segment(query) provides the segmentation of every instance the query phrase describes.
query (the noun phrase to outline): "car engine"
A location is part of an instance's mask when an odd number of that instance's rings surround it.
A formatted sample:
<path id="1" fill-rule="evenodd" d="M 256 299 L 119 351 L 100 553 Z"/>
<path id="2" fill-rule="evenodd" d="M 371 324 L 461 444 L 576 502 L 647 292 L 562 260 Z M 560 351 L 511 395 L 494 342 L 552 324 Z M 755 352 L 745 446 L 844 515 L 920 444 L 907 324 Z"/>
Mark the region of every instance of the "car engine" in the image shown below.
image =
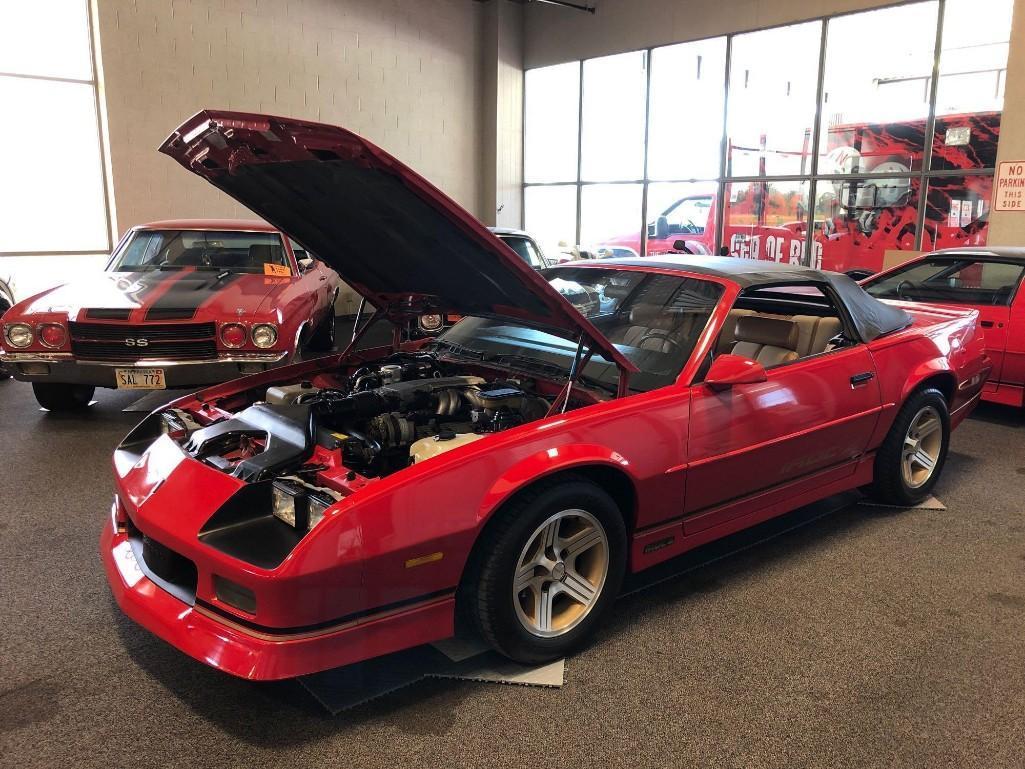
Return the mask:
<path id="1" fill-rule="evenodd" d="M 530 380 L 492 378 L 456 373 L 429 354 L 397 353 L 375 364 L 358 368 L 338 387 L 319 387 L 308 381 L 268 388 L 263 400 L 206 427 L 180 425 L 185 451 L 193 457 L 249 482 L 325 468 L 314 459 L 328 459 L 350 476 L 370 479 L 384 476 L 490 434 L 545 417 L 552 404 L 536 393 Z"/>

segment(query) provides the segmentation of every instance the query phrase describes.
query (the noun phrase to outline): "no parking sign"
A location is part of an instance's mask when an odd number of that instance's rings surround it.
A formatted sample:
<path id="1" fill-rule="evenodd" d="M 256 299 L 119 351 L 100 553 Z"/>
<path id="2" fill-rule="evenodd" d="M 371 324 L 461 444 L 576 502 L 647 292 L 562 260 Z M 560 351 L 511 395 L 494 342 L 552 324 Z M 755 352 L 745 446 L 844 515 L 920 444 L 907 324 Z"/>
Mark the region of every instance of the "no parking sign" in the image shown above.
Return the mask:
<path id="1" fill-rule="evenodd" d="M 1006 161 L 998 164 L 993 207 L 997 211 L 1025 211 L 1025 161 Z"/>

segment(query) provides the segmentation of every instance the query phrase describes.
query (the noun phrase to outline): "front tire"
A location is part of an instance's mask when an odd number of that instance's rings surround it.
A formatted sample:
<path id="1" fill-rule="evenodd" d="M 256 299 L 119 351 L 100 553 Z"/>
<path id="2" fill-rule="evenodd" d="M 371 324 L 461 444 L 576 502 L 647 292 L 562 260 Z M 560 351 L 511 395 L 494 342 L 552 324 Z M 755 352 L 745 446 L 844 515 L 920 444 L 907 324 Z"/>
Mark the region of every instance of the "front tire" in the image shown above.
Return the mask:
<path id="1" fill-rule="evenodd" d="M 908 398 L 898 413 L 876 456 L 872 496 L 881 503 L 904 507 L 916 505 L 928 498 L 940 476 L 948 452 L 950 431 L 948 406 L 944 394 L 933 388 L 918 390 Z"/>
<path id="2" fill-rule="evenodd" d="M 328 314 L 315 331 L 309 343 L 309 348 L 316 351 L 329 351 L 334 349 L 335 343 L 335 317 L 332 302 L 332 306 Z"/>
<path id="3" fill-rule="evenodd" d="M 34 394 L 37 401 L 42 407 L 54 412 L 79 410 L 88 407 L 95 391 L 94 386 L 58 383 L 42 383 L 36 382 L 32 384 Z"/>
<path id="4" fill-rule="evenodd" d="M 465 598 L 476 625 L 484 640 L 500 653 L 522 664 L 537 664 L 562 657 L 583 643 L 593 632 L 618 595 L 626 567 L 627 539 L 622 514 L 606 492 L 586 480 L 575 476 L 544 484 L 524 493 L 501 512 L 480 543 L 478 562 L 471 567 L 466 584 Z"/>

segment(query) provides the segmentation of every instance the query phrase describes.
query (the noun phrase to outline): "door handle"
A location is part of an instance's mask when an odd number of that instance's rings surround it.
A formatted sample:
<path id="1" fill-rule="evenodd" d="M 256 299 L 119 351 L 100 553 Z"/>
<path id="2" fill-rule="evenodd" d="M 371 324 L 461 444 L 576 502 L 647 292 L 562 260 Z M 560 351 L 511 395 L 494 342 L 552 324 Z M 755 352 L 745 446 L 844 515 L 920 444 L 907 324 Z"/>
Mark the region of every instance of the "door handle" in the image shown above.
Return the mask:
<path id="1" fill-rule="evenodd" d="M 874 378 L 875 374 L 872 372 L 864 372 L 862 373 L 856 374 L 850 377 L 850 381 L 852 388 L 868 382 Z"/>
<path id="2" fill-rule="evenodd" d="M 993 321 L 981 321 L 981 326 L 984 328 L 991 328 L 995 325 Z"/>
<path id="3" fill-rule="evenodd" d="M 322 275 L 321 277 L 320 275 L 319 281 L 326 281 L 326 276 Z"/>

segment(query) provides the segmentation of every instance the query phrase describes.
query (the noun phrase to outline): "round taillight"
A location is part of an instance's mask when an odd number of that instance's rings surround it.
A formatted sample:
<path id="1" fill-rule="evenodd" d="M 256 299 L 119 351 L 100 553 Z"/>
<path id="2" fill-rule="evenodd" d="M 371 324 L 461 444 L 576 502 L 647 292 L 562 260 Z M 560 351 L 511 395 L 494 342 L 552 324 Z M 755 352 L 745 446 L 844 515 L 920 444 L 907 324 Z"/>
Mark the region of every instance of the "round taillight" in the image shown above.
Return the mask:
<path id="1" fill-rule="evenodd" d="M 222 326 L 220 334 L 221 340 L 226 347 L 233 348 L 237 348 L 241 347 L 245 344 L 247 337 L 247 333 L 246 329 L 243 325 L 236 323 L 230 323 Z"/>
<path id="2" fill-rule="evenodd" d="M 67 334 L 64 326 L 58 323 L 48 323 L 42 325 L 39 329 L 39 338 L 43 345 L 50 348 L 61 348 L 66 342 L 67 338 Z"/>

